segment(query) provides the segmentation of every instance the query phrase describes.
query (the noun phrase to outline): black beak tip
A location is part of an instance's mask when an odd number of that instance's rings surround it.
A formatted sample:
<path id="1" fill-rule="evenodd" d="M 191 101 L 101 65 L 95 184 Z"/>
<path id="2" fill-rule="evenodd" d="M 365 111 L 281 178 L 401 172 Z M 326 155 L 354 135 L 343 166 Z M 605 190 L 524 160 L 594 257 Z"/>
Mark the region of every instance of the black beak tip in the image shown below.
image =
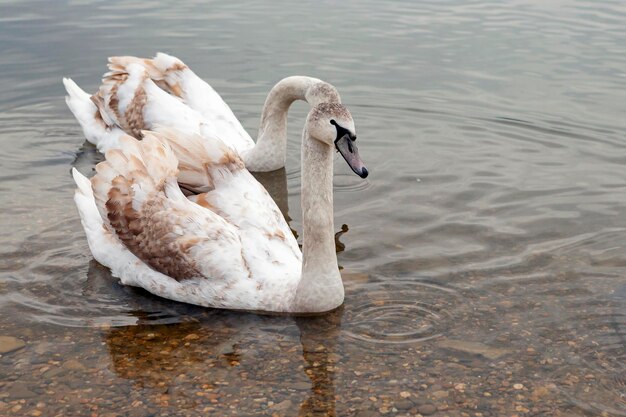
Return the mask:
<path id="1" fill-rule="evenodd" d="M 363 167 L 359 176 L 364 179 L 368 176 L 369 173 L 366 167 Z"/>

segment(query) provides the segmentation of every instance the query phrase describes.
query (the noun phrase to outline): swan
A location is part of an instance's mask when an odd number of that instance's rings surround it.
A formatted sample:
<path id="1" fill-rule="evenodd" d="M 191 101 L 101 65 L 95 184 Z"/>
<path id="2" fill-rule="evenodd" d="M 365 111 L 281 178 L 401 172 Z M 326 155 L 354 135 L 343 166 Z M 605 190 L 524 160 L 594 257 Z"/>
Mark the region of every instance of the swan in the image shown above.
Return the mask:
<path id="1" fill-rule="evenodd" d="M 144 59 L 130 56 L 110 57 L 108 66 L 110 71 L 104 75 L 103 82 L 97 93 L 91 96 L 86 93 L 68 77 L 63 79 L 67 94 L 66 103 L 82 127 L 85 137 L 102 152 L 119 147 L 119 140 L 125 133 L 140 139 L 142 130 L 153 130 L 158 126 L 168 126 L 186 133 L 195 133 L 207 137 L 217 137 L 240 154 L 248 170 L 256 172 L 267 172 L 285 167 L 287 134 L 287 112 L 292 103 L 297 100 L 307 101 L 313 107 L 322 103 L 342 103 L 337 90 L 330 84 L 315 78 L 303 76 L 291 76 L 279 81 L 270 91 L 263 106 L 256 144 L 218 93 L 178 58 L 159 52 L 154 59 Z"/>
<path id="2" fill-rule="evenodd" d="M 303 224 L 303 246 L 301 251 L 282 214 L 267 192 L 247 170 L 240 155 L 218 138 L 161 127 L 156 131 L 141 131 L 142 141 L 123 135 L 118 138 L 118 147 L 105 152 L 105 161 L 96 166 L 96 173 L 90 181 L 74 168 L 73 175 L 77 187 L 74 197 L 93 257 L 106 267 L 126 285 L 139 286 L 156 295 L 178 301 L 210 307 L 263 312 L 318 313 L 334 310 L 344 302 L 344 289 L 335 254 L 332 181 L 334 148 L 340 152 L 353 171 L 363 178 L 369 174 L 357 150 L 354 122 L 348 109 L 340 103 L 321 103 L 310 109 L 303 129 L 301 153 L 302 170 L 301 201 Z M 186 198 L 180 187 L 180 166 L 185 164 L 188 172 L 196 172 L 182 179 L 194 188 L 198 181 L 210 191 Z"/>

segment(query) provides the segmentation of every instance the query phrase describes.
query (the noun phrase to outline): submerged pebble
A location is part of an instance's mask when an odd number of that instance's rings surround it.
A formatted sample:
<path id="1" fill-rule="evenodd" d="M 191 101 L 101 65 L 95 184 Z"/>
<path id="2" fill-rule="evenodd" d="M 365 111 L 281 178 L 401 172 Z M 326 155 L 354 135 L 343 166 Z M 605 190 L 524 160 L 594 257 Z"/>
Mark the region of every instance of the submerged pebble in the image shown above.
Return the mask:
<path id="1" fill-rule="evenodd" d="M 466 341 L 462 340 L 445 339 L 438 342 L 438 345 L 441 347 L 478 355 L 483 356 L 488 359 L 495 360 L 507 354 L 511 353 L 511 351 L 506 349 L 492 347 L 479 342 Z"/>
<path id="2" fill-rule="evenodd" d="M 427 403 L 429 404 L 423 404 L 417 407 L 419 408 L 417 409 L 419 413 L 425 416 L 428 416 L 433 414 L 437 412 L 437 407 L 433 404 Z"/>
<path id="3" fill-rule="evenodd" d="M 26 345 L 25 342 L 15 337 L 9 336 L 0 336 L 0 354 L 4 354 L 12 352 L 18 350 L 22 348 Z"/>

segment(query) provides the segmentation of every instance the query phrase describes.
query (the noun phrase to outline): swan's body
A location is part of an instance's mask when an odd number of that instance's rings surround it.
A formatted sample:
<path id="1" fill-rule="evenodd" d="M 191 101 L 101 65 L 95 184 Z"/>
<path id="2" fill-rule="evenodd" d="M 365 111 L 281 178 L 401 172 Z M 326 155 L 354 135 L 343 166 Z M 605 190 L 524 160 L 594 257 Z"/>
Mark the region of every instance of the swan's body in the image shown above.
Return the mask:
<path id="1" fill-rule="evenodd" d="M 93 256 L 125 284 L 138 286 L 165 298 L 211 307 L 274 312 L 323 312 L 337 307 L 343 302 L 344 292 L 335 254 L 332 187 L 333 147 L 337 148 L 355 171 L 362 177 L 368 176 L 355 147 L 354 123 L 346 108 L 337 103 L 323 103 L 314 107 L 309 114 L 303 134 L 302 154 L 303 176 L 302 189 L 303 231 L 303 253 L 299 248 L 282 215 L 263 187 L 248 172 L 238 154 L 216 138 L 167 130 L 160 133 L 142 132 L 142 142 L 119 134 L 117 148 L 106 152 L 106 161 L 97 166 L 97 174 L 90 181 L 74 170 L 73 174 L 78 187 L 75 198 Z M 194 189 L 207 188 L 208 192 L 186 198 L 179 187 L 179 181 Z M 181 179 L 178 170 L 186 164 L 186 177 Z"/>
<path id="2" fill-rule="evenodd" d="M 282 79 L 268 94 L 263 110 L 256 145 L 228 106 L 214 90 L 179 59 L 160 53 L 153 59 L 142 59 L 134 57 L 114 57 L 109 59 L 109 69 L 98 92 L 91 97 L 83 91 L 71 79 L 63 79 L 68 95 L 66 102 L 80 123 L 87 139 L 98 147 L 101 152 L 120 147 L 119 138 L 125 133 L 140 139 L 142 130 L 153 130 L 164 127 L 173 128 L 185 133 L 195 133 L 207 138 L 218 138 L 241 155 L 247 169 L 251 171 L 271 171 L 284 167 L 286 158 L 286 126 L 288 109 L 294 100 L 306 100 L 313 107 L 321 103 L 340 103 L 340 98 L 335 88 L 329 84 L 311 77 L 295 76 Z"/>

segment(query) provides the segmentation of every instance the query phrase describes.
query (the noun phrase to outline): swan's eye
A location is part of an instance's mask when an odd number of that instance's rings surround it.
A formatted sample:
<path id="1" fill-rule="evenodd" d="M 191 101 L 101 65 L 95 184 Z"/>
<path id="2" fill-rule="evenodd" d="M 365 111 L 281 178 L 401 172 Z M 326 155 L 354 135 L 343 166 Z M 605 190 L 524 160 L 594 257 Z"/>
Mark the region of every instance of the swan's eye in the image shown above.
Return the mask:
<path id="1" fill-rule="evenodd" d="M 356 141 L 356 134 L 343 127 L 336 123 L 334 119 L 329 122 L 336 127 L 337 132 L 337 136 L 335 142 L 336 142 L 341 138 L 345 136 L 347 136 L 348 137 L 350 141 Z"/>

